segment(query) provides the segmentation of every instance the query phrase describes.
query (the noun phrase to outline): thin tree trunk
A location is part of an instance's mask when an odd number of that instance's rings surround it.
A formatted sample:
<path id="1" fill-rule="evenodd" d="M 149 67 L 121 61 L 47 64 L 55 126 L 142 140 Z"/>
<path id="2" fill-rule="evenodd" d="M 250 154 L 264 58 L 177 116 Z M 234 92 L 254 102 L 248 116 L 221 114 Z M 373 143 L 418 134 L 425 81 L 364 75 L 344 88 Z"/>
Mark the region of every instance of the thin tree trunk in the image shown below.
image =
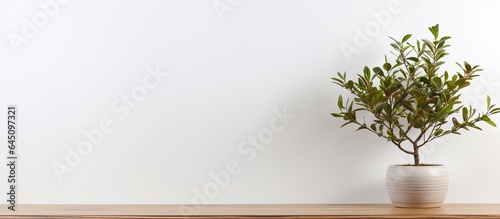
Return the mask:
<path id="1" fill-rule="evenodd" d="M 415 142 L 413 145 L 414 152 L 413 157 L 414 155 L 414 165 L 417 166 L 420 164 L 419 149 L 418 144 Z"/>

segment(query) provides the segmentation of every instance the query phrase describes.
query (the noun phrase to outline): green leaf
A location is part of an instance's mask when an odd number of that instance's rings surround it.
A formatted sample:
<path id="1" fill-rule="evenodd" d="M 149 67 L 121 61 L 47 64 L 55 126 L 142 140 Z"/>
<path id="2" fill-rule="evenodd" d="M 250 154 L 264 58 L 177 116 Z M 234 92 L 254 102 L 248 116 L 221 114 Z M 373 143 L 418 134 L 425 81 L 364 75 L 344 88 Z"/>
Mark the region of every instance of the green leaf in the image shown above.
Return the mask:
<path id="1" fill-rule="evenodd" d="M 440 42 L 437 47 L 438 48 L 440 48 L 444 46 L 445 42 L 446 41 L 437 41 Z"/>
<path id="2" fill-rule="evenodd" d="M 412 106 L 410 101 L 403 101 L 401 102 L 403 106 L 403 107 L 411 112 L 415 111 L 414 110 L 413 106 Z"/>
<path id="3" fill-rule="evenodd" d="M 422 61 L 423 59 L 428 66 L 432 66 L 432 62 L 430 61 L 431 60 L 425 57 L 422 57 Z"/>
<path id="4" fill-rule="evenodd" d="M 383 66 L 384 70 L 389 71 L 392 67 L 390 63 L 387 63 L 383 64 Z"/>
<path id="5" fill-rule="evenodd" d="M 353 122 L 348 122 L 344 123 L 342 126 L 341 124 L 341 128 L 342 128 L 347 125 Z"/>
<path id="6" fill-rule="evenodd" d="M 403 43 L 409 39 L 412 35 L 413 34 L 408 34 L 404 36 L 401 42 L 402 43 Z"/>
<path id="7" fill-rule="evenodd" d="M 364 80 L 364 78 L 360 77 L 358 79 L 358 84 L 363 88 L 361 89 L 365 89 L 366 84 Z"/>
<path id="8" fill-rule="evenodd" d="M 364 125 L 359 126 L 358 129 L 354 130 L 357 131 L 364 129 L 367 129 L 366 125 L 362 124 Z"/>
<path id="9" fill-rule="evenodd" d="M 374 67 L 373 70 L 374 73 L 380 76 L 384 76 L 384 74 L 381 68 L 379 67 Z"/>
<path id="10" fill-rule="evenodd" d="M 415 73 L 415 67 L 411 65 L 409 67 L 408 65 L 409 73 L 413 73 L 411 74 Z"/>
<path id="11" fill-rule="evenodd" d="M 366 66 L 365 66 L 363 71 L 364 73 L 365 78 L 368 80 L 370 80 L 371 76 L 370 69 Z"/>
<path id="12" fill-rule="evenodd" d="M 390 45 L 396 50 L 399 50 L 399 46 L 395 43 L 391 43 Z"/>
<path id="13" fill-rule="evenodd" d="M 493 108 L 490 112 L 490 114 L 496 114 L 500 112 L 500 108 Z"/>
<path id="14" fill-rule="evenodd" d="M 387 103 L 383 103 L 378 105 L 375 107 L 375 113 L 379 114 L 387 105 L 388 107 L 388 104 Z"/>
<path id="15" fill-rule="evenodd" d="M 443 134 L 443 129 L 438 129 L 434 132 L 434 136 L 439 136 L 442 132 Z"/>
<path id="16" fill-rule="evenodd" d="M 436 77 L 431 81 L 433 81 L 436 86 L 437 84 L 437 87 L 441 87 L 442 83 L 442 81 L 440 77 Z"/>
<path id="17" fill-rule="evenodd" d="M 414 123 L 413 127 L 418 129 L 423 127 L 423 125 L 421 121 L 419 120 L 418 120 Z"/>
<path id="18" fill-rule="evenodd" d="M 384 91 L 381 90 L 377 91 L 377 92 L 372 98 L 373 103 L 374 102 L 378 102 L 378 101 L 383 94 L 383 92 Z"/>
<path id="19" fill-rule="evenodd" d="M 406 59 L 416 62 L 420 61 L 419 60 L 418 58 L 414 57 L 407 57 Z"/>
<path id="20" fill-rule="evenodd" d="M 470 123 L 469 126 L 471 127 L 482 131 L 482 129 L 474 124 L 472 123 Z"/>
<path id="21" fill-rule="evenodd" d="M 463 120 L 466 121 L 468 120 L 468 110 L 465 106 L 464 108 L 463 106 L 462 111 Z"/>
<path id="22" fill-rule="evenodd" d="M 434 46 L 431 41 L 430 41 L 426 39 L 422 39 L 422 40 L 427 47 L 429 47 L 429 49 L 433 50 L 434 48 Z M 427 49 L 426 51 L 428 51 Z"/>
<path id="23" fill-rule="evenodd" d="M 452 109 L 453 108 L 453 104 L 452 106 L 451 104 L 443 108 L 436 114 L 434 118 L 431 119 L 431 121 L 435 122 L 440 120 L 448 116 L 448 115 Z"/>
<path id="24" fill-rule="evenodd" d="M 338 104 L 339 109 L 344 109 L 343 103 L 343 99 L 342 95 L 339 95 L 337 104 Z"/>
<path id="25" fill-rule="evenodd" d="M 400 44 L 397 40 L 390 36 L 389 35 L 390 40 L 391 38 L 395 43 Z"/>
<path id="26" fill-rule="evenodd" d="M 442 136 L 446 135 L 452 133 L 450 132 L 452 131 L 448 130 L 444 132 L 443 132 Z"/>
<path id="27" fill-rule="evenodd" d="M 460 124 L 456 118 L 454 117 L 453 116 L 452 121 L 454 125 L 454 127 L 458 128 L 460 125 Z"/>
<path id="28" fill-rule="evenodd" d="M 334 117 L 343 117 L 343 116 L 337 113 L 332 113 L 330 114 Z"/>
<path id="29" fill-rule="evenodd" d="M 445 64 L 445 62 L 444 61 L 440 61 L 436 63 L 436 66 L 439 66 Z M 439 56 L 441 57 L 438 57 L 438 60 L 440 58 L 444 55 L 448 55 L 448 53 L 446 53 Z"/>
<path id="30" fill-rule="evenodd" d="M 491 97 L 490 99 L 489 95 L 486 96 L 487 105 L 487 109 L 490 109 L 491 101 Z"/>
<path id="31" fill-rule="evenodd" d="M 441 98 L 437 98 L 435 105 L 435 111 L 439 111 L 441 108 L 443 104 L 442 103 Z"/>
<path id="32" fill-rule="evenodd" d="M 436 26 L 429 27 L 429 29 L 435 38 L 437 38 L 439 34 L 439 24 L 434 25 Z"/>
<path id="33" fill-rule="evenodd" d="M 347 83 L 348 86 L 352 88 L 353 86 L 354 88 L 354 82 L 351 80 L 350 79 Z"/>
<path id="34" fill-rule="evenodd" d="M 427 84 L 428 84 L 431 82 L 427 79 L 429 78 L 423 77 L 421 77 L 419 78 L 420 82 Z"/>
<path id="35" fill-rule="evenodd" d="M 411 123 L 412 117 L 412 113 L 408 113 L 406 116 L 407 122 L 410 123 Z"/>
<path id="36" fill-rule="evenodd" d="M 377 130 L 376 124 L 371 124 L 370 128 L 374 131 L 378 131 Z"/>
<path id="37" fill-rule="evenodd" d="M 344 79 L 343 75 L 339 72 L 337 72 L 337 76 L 338 75 L 340 79 Z"/>
<path id="38" fill-rule="evenodd" d="M 445 36 L 441 38 L 440 41 L 444 41 L 452 38 L 449 36 Z"/>
<path id="39" fill-rule="evenodd" d="M 472 69 L 471 65 L 467 62 L 464 62 L 464 65 L 467 72 L 468 70 L 468 72 L 472 70 Z"/>
<path id="40" fill-rule="evenodd" d="M 487 116 L 483 116 L 482 118 L 482 122 L 483 121 L 494 127 L 497 127 L 495 123 Z"/>

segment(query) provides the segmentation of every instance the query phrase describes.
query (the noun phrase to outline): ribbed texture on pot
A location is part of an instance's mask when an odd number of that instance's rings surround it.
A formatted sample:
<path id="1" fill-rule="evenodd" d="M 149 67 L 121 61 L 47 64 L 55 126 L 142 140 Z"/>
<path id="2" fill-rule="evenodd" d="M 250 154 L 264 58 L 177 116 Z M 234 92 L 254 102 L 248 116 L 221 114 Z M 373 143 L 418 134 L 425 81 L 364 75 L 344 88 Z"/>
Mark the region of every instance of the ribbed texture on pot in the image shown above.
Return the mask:
<path id="1" fill-rule="evenodd" d="M 444 201 L 447 193 L 449 182 L 449 174 L 445 166 L 403 166 L 391 165 L 387 170 L 386 178 L 388 191 L 391 201 L 398 207 L 439 207 Z"/>

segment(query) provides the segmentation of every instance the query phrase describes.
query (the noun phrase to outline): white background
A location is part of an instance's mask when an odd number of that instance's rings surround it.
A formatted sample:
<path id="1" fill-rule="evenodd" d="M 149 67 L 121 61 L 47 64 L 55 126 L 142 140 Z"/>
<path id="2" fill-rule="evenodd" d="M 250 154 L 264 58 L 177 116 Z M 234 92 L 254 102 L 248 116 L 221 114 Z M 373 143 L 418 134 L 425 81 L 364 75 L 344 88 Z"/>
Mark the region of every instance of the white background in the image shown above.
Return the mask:
<path id="1" fill-rule="evenodd" d="M 336 99 L 339 94 L 350 95 L 333 84 L 330 79 L 340 70 L 352 77 L 366 66 L 382 65 L 385 53 L 390 57 L 389 35 L 399 38 L 410 32 L 417 38 L 430 37 L 427 27 L 439 23 L 441 35 L 451 35 L 448 63 L 468 61 L 486 69 L 463 96 L 464 102 L 483 109 L 484 96 L 489 93 L 494 102 L 500 103 L 500 68 L 498 64 L 500 5 L 499 1 L 375 1 L 277 0 L 129 1 L 93 0 L 61 2 L 44 24 L 42 5 L 49 0 L 29 1 L 0 0 L 0 88 L 1 124 L 6 124 L 6 105 L 15 103 L 19 109 L 19 153 L 18 203 L 187 203 L 390 203 L 385 186 L 385 172 L 388 165 L 410 160 L 394 146 L 365 131 L 354 133 L 355 127 L 340 128 L 342 121 L 328 115 L 337 110 Z M 500 148 L 498 144 L 499 130 L 483 124 L 484 132 L 475 131 L 437 141 L 427 147 L 422 162 L 445 164 L 449 168 L 451 180 L 447 203 L 500 203 Z M 69 151 L 86 139 L 82 132 L 98 128 L 101 119 L 112 121 L 114 131 L 102 135 L 104 140 L 58 181 L 53 167 L 56 162 L 65 165 Z M 138 90 L 147 74 L 148 65 L 170 74 L 126 115 L 112 110 L 113 103 Z M 285 110 L 296 117 L 286 126 L 278 119 L 276 124 L 283 126 L 253 158 L 239 150 L 237 146 L 269 128 L 277 113 Z M 194 191 L 203 191 L 207 185 L 215 185 L 209 173 L 223 171 L 231 160 L 238 162 L 240 170 L 224 187 L 213 191 L 203 201 Z M 41 16 L 37 32 L 18 45 L 11 42 L 13 34 L 23 37 L 22 29 L 37 16 Z M 0 127 L 1 163 L 6 164 L 6 125 Z M 7 191 L 7 165 L 0 165 L 0 191 Z M 342 43 L 356 47 L 358 51 L 347 56 L 341 50 Z M 371 35 L 360 45 L 357 29 Z M 458 70 L 454 63 L 446 66 L 451 73 Z M 214 4 L 227 7 L 223 13 L 214 8 Z M 390 13 L 380 21 L 375 14 Z"/>

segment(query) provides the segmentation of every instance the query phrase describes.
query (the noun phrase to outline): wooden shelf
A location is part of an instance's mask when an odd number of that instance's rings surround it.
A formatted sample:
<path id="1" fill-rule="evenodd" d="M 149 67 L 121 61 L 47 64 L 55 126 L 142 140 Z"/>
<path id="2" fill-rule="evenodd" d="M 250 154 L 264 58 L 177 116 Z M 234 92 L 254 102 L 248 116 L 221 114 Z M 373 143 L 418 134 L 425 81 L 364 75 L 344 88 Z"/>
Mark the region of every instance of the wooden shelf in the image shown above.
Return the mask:
<path id="1" fill-rule="evenodd" d="M 52 218 L 56 219 L 75 218 L 95 219 L 100 218 L 110 219 L 121 218 L 132 219 L 147 218 L 151 219 L 210 218 L 238 219 L 273 218 L 286 219 L 297 218 L 303 219 L 352 218 L 410 218 L 414 219 L 421 218 L 500 218 L 500 204 L 448 204 L 440 208 L 420 209 L 410 209 L 396 208 L 391 205 L 368 204 L 358 205 L 349 204 L 333 205 L 322 204 L 300 205 L 206 205 L 202 206 L 188 205 L 32 205 L 18 205 L 15 212 L 8 210 L 6 205 L 1 205 L 0 218 L 19 219 Z"/>

